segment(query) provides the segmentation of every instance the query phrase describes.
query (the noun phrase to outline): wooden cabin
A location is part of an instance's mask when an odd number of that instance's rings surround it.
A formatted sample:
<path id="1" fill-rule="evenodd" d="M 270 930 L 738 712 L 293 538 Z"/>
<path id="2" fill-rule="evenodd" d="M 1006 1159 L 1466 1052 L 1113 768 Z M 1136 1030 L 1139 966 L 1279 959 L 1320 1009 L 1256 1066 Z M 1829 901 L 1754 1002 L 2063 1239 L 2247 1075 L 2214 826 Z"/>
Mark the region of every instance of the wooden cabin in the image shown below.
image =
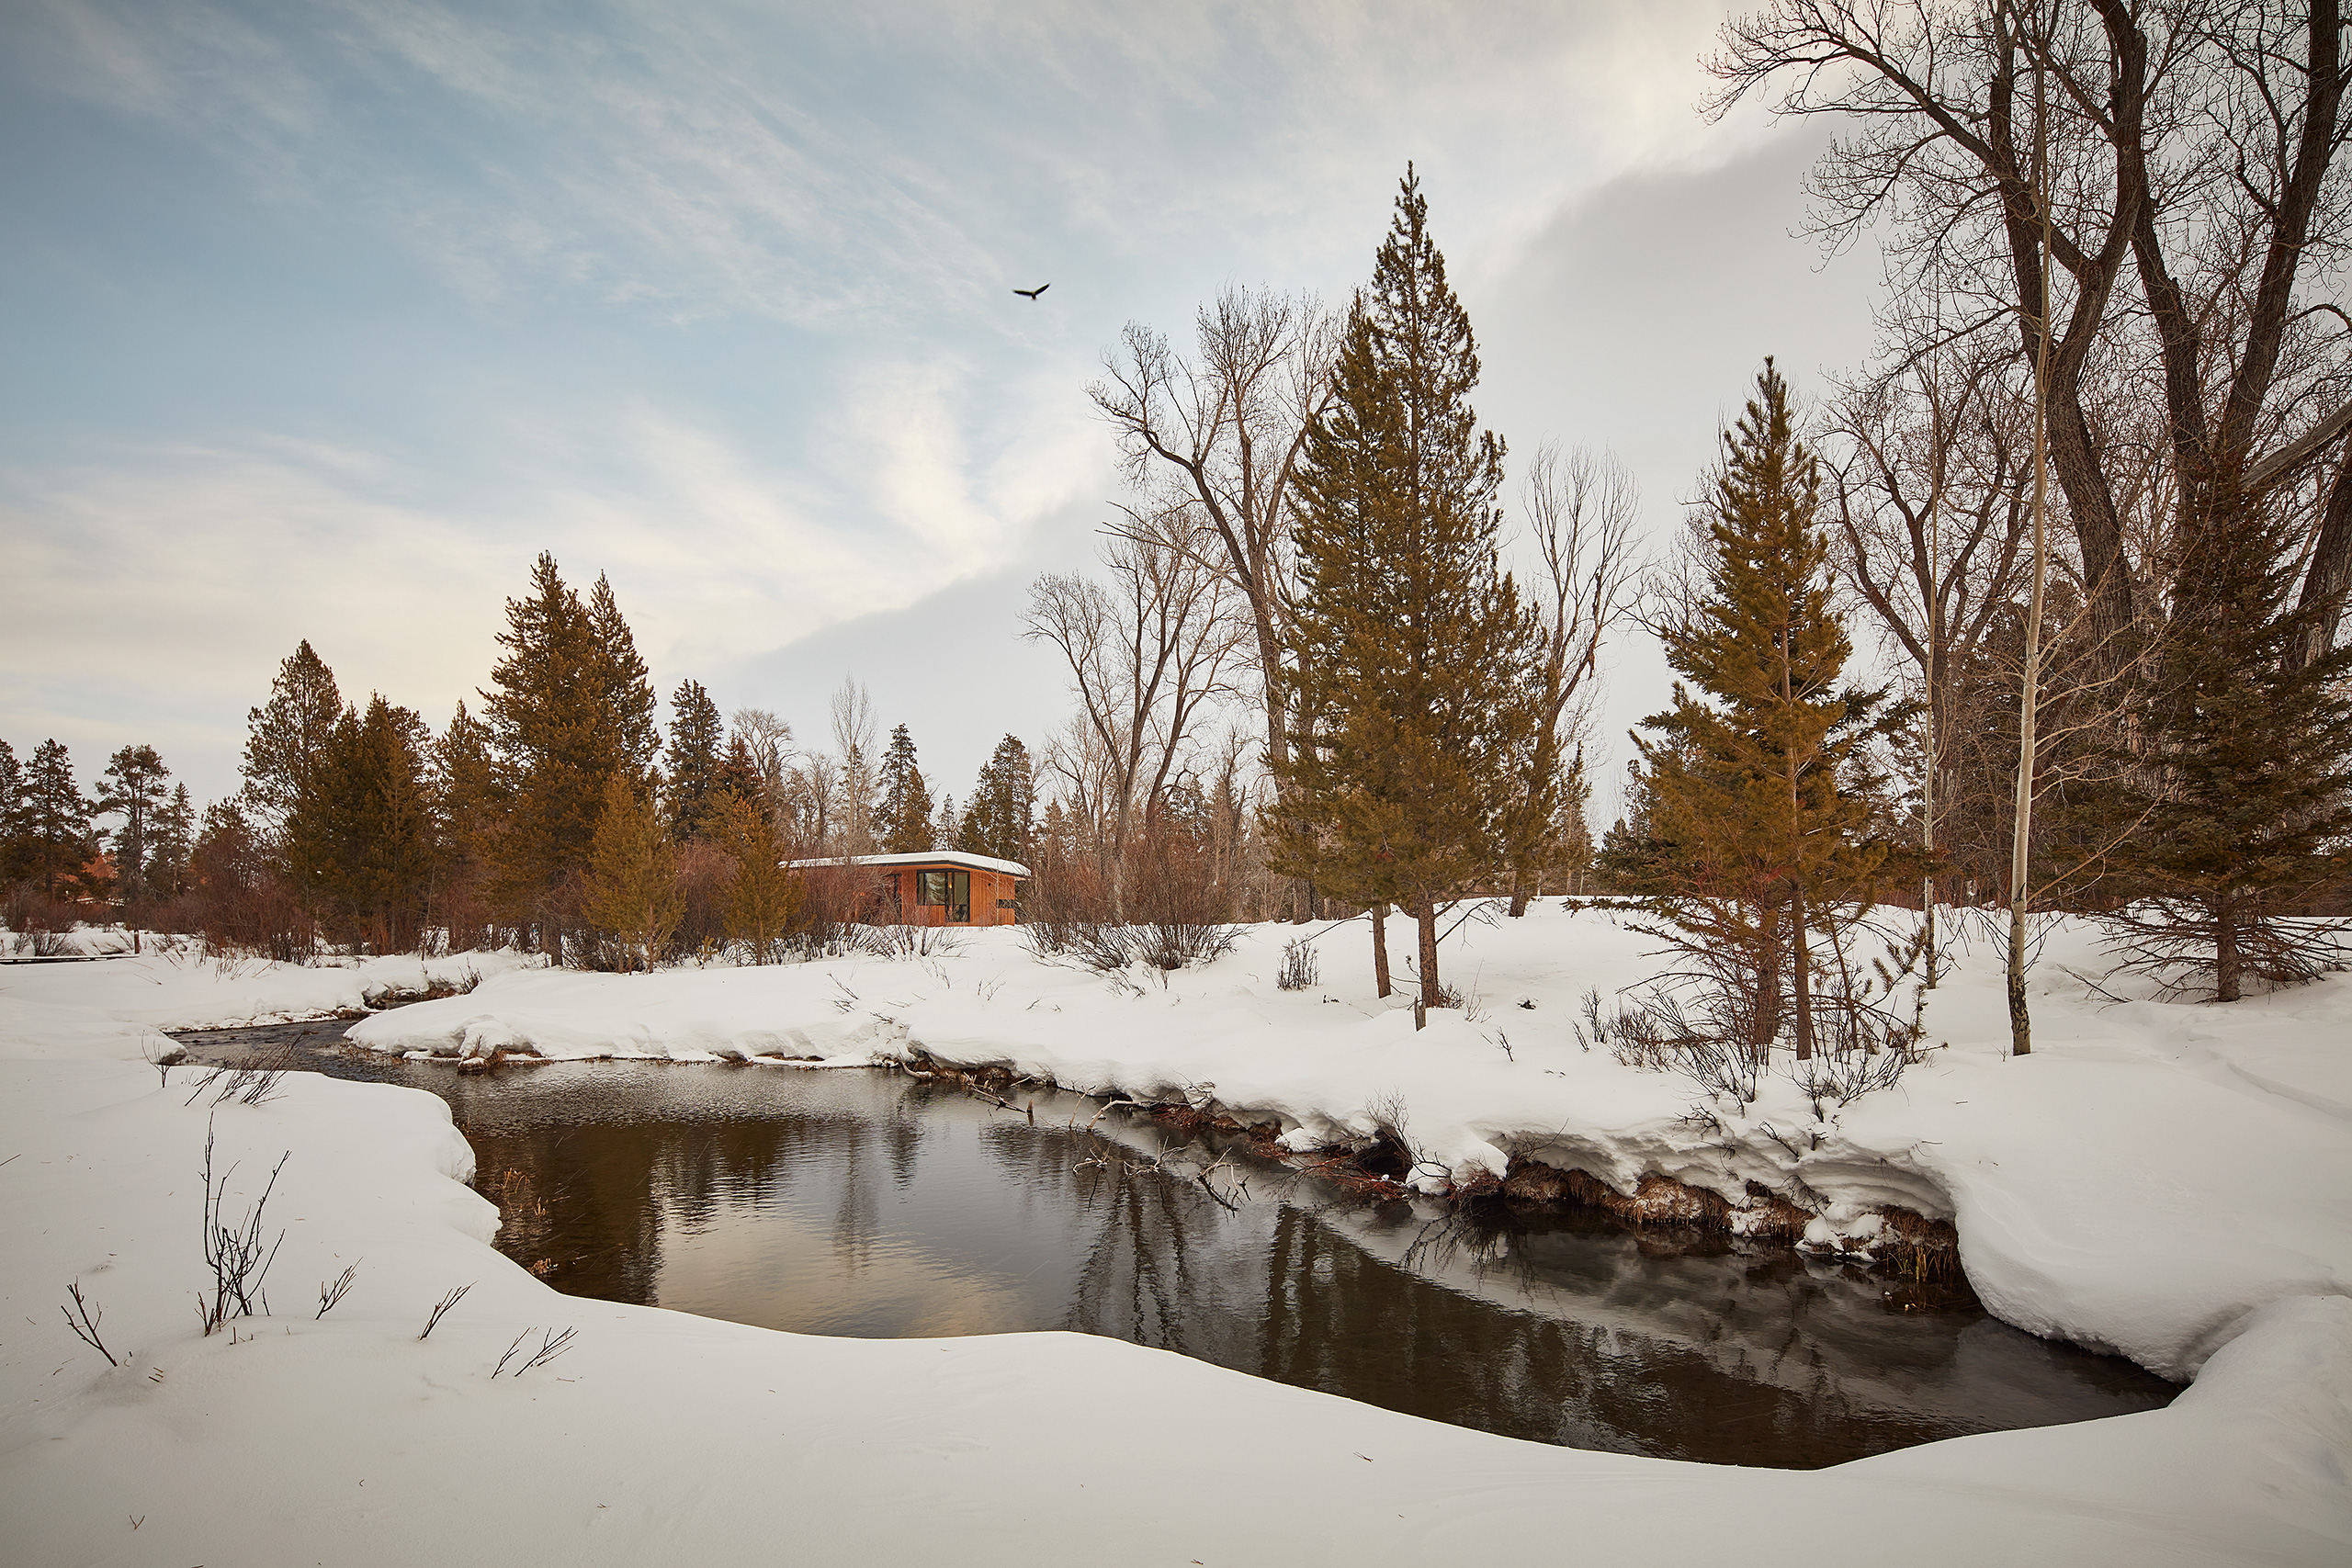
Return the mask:
<path id="1" fill-rule="evenodd" d="M 1018 863 L 959 852 L 935 852 L 792 862 L 791 868 L 853 867 L 875 874 L 883 883 L 885 917 L 895 907 L 897 923 L 920 926 L 978 927 L 1016 924 L 1017 883 L 1032 874 L 1027 867 Z"/>

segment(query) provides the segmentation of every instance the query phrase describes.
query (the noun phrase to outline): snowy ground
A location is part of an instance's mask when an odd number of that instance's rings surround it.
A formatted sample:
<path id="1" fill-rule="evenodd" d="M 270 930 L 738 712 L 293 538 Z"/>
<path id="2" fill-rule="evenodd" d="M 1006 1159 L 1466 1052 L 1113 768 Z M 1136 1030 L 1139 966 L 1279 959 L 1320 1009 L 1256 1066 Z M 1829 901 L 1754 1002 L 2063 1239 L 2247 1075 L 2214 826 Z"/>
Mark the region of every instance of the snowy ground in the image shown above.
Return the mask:
<path id="1" fill-rule="evenodd" d="M 297 1077 L 275 1102 L 216 1113 L 243 1208 L 281 1151 L 294 1151 L 268 1213 L 288 1235 L 272 1275 L 276 1315 L 206 1340 L 192 1312 L 204 1110 L 158 1085 L 147 1018 L 229 1022 L 295 1010 L 295 975 L 216 976 L 140 1012 L 108 963 L 0 971 L 0 1505 L 16 1562 L 416 1562 L 440 1558 L 632 1562 L 786 1555 L 797 1561 L 1358 1562 L 1455 1558 L 1776 1562 L 2341 1562 L 2352 1552 L 2352 986 L 2343 980 L 2229 1009 L 2106 999 L 2068 971 L 2099 973 L 2081 932 L 2057 932 L 2040 970 L 2037 1054 L 2010 1061 L 1990 955 L 1968 955 L 1928 1014 L 1946 1048 L 1893 1089 L 1822 1117 L 1783 1079 L 1746 1112 L 1691 1120 L 1697 1087 L 1580 1051 L 1568 1030 L 1577 995 L 1637 976 L 1643 944 L 1600 917 L 1548 912 L 1449 942 L 1451 972 L 1482 997 L 1478 1018 L 1440 1015 L 1424 1033 L 1368 995 L 1361 925 L 1325 937 L 1321 987 L 1282 994 L 1271 983 L 1287 928 L 1263 928 L 1207 969 L 1137 986 L 1035 963 L 1013 931 L 978 933 L 949 957 L 615 977 L 523 970 L 363 1022 L 354 1035 L 384 1050 L 857 1058 L 910 1049 L 1163 1098 L 1191 1092 L 1326 1140 L 1401 1113 L 1434 1181 L 1521 1153 L 1630 1184 L 1651 1169 L 1740 1197 L 1750 1179 L 1826 1209 L 1820 1241 L 1868 1244 L 1867 1205 L 1891 1201 L 1956 1219 L 1971 1280 L 2010 1322 L 2119 1349 L 2194 1384 L 2166 1410 L 2079 1426 L 1960 1438 L 1811 1474 L 1724 1470 L 1541 1447 L 1427 1423 L 1118 1343 L 1059 1335 L 886 1343 L 802 1337 L 557 1295 L 487 1246 L 496 1214 L 459 1182 L 471 1162 L 438 1100 L 398 1089 Z M 571 1352 L 519 1378 L 489 1372 L 524 1327 L 578 1326 Z M 56 1310 L 77 1278 L 121 1369 L 72 1338 Z M 357 1288 L 322 1321 L 309 1289 L 357 1259 Z M 476 1287 L 424 1344 L 414 1337 L 433 1300 L 468 1280 Z"/>

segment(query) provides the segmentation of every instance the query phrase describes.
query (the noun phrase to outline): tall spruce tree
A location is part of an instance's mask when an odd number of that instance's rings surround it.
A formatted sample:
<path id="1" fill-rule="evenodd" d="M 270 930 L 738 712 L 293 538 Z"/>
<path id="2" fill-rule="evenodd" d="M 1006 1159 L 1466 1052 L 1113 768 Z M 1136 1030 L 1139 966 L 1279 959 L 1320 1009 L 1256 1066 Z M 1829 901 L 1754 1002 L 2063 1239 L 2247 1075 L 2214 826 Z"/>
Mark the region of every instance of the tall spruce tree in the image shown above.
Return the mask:
<path id="1" fill-rule="evenodd" d="M 432 737 L 422 716 L 373 693 L 365 711 L 346 709 L 313 772 L 311 788 L 288 824 L 286 852 L 291 878 L 307 903 L 359 944 L 379 953 L 411 951 L 419 944 L 435 864 L 428 771 Z"/>
<path id="2" fill-rule="evenodd" d="M 53 738 L 45 740 L 35 751 L 25 772 L 21 814 L 26 874 L 40 883 L 48 898 L 91 891 L 84 878 L 84 870 L 96 852 L 90 823 L 91 805 L 77 783 L 68 749 Z"/>
<path id="3" fill-rule="evenodd" d="M 1033 764 L 1026 748 L 1018 738 L 1008 734 L 1000 741 L 980 773 L 959 824 L 955 847 L 966 852 L 1020 862 L 1029 857 L 1034 829 L 1035 787 Z"/>
<path id="4" fill-rule="evenodd" d="M 719 787 L 724 726 L 717 707 L 701 683 L 686 679 L 673 692 L 670 738 L 663 758 L 671 826 L 674 837 L 682 842 L 710 838 L 717 832 L 717 792 Z"/>
<path id="5" fill-rule="evenodd" d="M 109 845 L 117 874 L 118 890 L 126 920 L 135 925 L 150 902 L 148 871 L 154 821 L 169 799 L 164 789 L 171 774 L 153 747 L 125 745 L 110 757 L 94 808 L 95 814 L 119 816 L 123 818 Z"/>
<path id="6" fill-rule="evenodd" d="M 625 774 L 632 790 L 651 766 L 655 746 L 652 687 L 607 583 L 602 577 L 587 604 L 565 584 L 553 556 L 542 553 L 534 565 L 529 593 L 507 604 L 508 627 L 497 637 L 506 654 L 492 670 L 493 689 L 482 693 L 503 818 L 494 846 L 493 895 L 517 922 L 537 929 L 541 950 L 564 955 L 563 932 L 576 916 L 564 891 L 586 869 L 611 780 Z"/>
<path id="7" fill-rule="evenodd" d="M 304 638 L 278 668 L 267 703 L 248 712 L 249 733 L 241 767 L 244 781 L 242 800 L 247 818 L 272 839 L 280 835 L 311 783 L 312 773 L 345 710 L 332 671 Z"/>
<path id="8" fill-rule="evenodd" d="M 183 896 L 190 887 L 189 870 L 196 829 L 196 815 L 185 783 L 175 783 L 171 795 L 156 812 L 149 840 L 150 848 L 145 874 L 150 894 L 160 899 Z"/>
<path id="9" fill-rule="evenodd" d="M 26 840 L 23 766 L 11 745 L 0 739 L 0 890 L 11 886 L 25 874 Z"/>
<path id="10" fill-rule="evenodd" d="M 2238 1001 L 2249 979 L 2270 987 L 2311 980 L 2337 958 L 2333 933 L 2292 919 L 2317 890 L 2346 874 L 2352 815 L 2352 644 L 2304 662 L 2296 652 L 2326 611 L 2324 603 L 2292 604 L 2301 560 L 2284 519 L 2216 483 L 2205 493 L 2199 525 L 2188 534 L 2174 577 L 2177 599 L 2160 654 L 2134 698 L 2138 749 L 2118 756 L 2121 779 L 2111 811 L 2111 881 L 2129 899 L 2108 920 L 2125 961 L 2177 979 L 2185 973 L 2210 981 L 2215 1001 Z"/>
<path id="11" fill-rule="evenodd" d="M 759 795 L 729 789 L 718 797 L 718 844 L 736 863 L 727 888 L 726 929 L 730 939 L 746 943 L 755 964 L 781 963 L 787 932 L 805 894 L 801 880 L 785 865 L 786 852 L 775 817 Z M 750 761 L 749 749 L 739 737 L 735 744 Z"/>
<path id="12" fill-rule="evenodd" d="M 1497 869 L 1512 814 L 1522 808 L 1537 736 L 1534 621 L 1497 558 L 1503 442 L 1478 427 L 1469 399 L 1480 373 L 1474 335 L 1427 228 L 1427 203 L 1408 165 L 1370 288 L 1358 297 L 1345 327 L 1330 402 L 1309 428 L 1292 501 L 1298 564 L 1290 661 L 1276 678 L 1299 729 L 1281 776 L 1285 807 L 1273 830 L 1273 866 L 1357 903 L 1401 905 L 1418 922 L 1420 996 L 1424 1005 L 1440 1005 L 1437 908 Z"/>
<path id="13" fill-rule="evenodd" d="M 1852 647 L 1834 609 L 1825 534 L 1817 528 L 1818 464 L 1797 438 L 1786 384 L 1768 358 L 1742 417 L 1729 433 L 1713 489 L 1700 595 L 1661 630 L 1665 655 L 1679 676 L 1672 708 L 1644 722 L 1649 737 L 1638 737 L 1653 851 L 1650 871 L 1668 890 L 1649 903 L 1668 938 L 1719 958 L 1736 954 L 1743 995 L 1723 1014 L 1742 1021 L 1747 1048 L 1762 1062 L 1787 1018 L 1800 1061 L 1816 1048 L 1816 971 L 1869 897 L 1892 847 L 1868 836 L 1872 776 L 1867 747 L 1883 696 L 1838 686 Z"/>
<path id="14" fill-rule="evenodd" d="M 933 795 L 920 770 L 916 747 L 905 724 L 895 726 L 882 758 L 879 777 L 881 802 L 878 823 L 884 852 L 897 854 L 918 852 L 933 849 L 934 830 Z"/>

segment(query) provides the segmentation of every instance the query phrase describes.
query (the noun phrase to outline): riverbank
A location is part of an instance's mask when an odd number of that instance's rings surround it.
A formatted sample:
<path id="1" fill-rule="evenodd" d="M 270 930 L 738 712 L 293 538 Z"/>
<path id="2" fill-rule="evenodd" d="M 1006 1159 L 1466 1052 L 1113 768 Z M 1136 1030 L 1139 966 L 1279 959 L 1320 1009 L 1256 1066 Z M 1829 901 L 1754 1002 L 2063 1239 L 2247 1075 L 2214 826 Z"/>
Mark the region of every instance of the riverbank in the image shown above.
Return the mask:
<path id="1" fill-rule="evenodd" d="M 1570 1538 L 1585 1551 L 1655 1562 L 1864 1561 L 1898 1549 L 1925 1562 L 2331 1562 L 2352 1550 L 2352 1303 L 2344 1299 L 2346 1177 L 2341 981 L 2230 1013 L 2043 990 L 2043 1051 L 2005 1065 L 1964 1024 L 1983 979 L 1964 965 L 1930 1021 L 1951 1047 L 1888 1091 L 1843 1109 L 1813 1148 L 1777 1085 L 1712 1143 L 1685 1120 L 1692 1088 L 1579 1051 L 1566 1025 L 1580 990 L 1636 957 L 1607 926 L 1552 914 L 1464 946 L 1490 1012 L 1413 1032 L 1335 977 L 1349 954 L 1334 947 L 1317 992 L 1275 992 L 1281 927 L 1163 989 L 1034 964 L 1016 943 L 975 943 L 948 959 L 614 976 L 516 973 L 357 1025 L 379 1047 L 717 1058 L 926 1053 L 1088 1087 L 1253 1106 L 1308 1138 L 1368 1137 L 1394 1113 L 1445 1179 L 1514 1151 L 1637 1180 L 1645 1160 L 1697 1186 L 1775 1164 L 1731 1134 L 1764 1121 L 1798 1145 L 1788 1170 L 1836 1202 L 1900 1189 L 1955 1218 L 1969 1274 L 2072 1326 L 2195 1363 L 2196 1382 L 2165 1410 L 2083 1425 L 1961 1438 L 1815 1472 L 1752 1472 L 1546 1448 L 1419 1421 L 1121 1344 L 1059 1334 L 888 1342 L 812 1338 L 560 1296 L 488 1247 L 495 1212 L 461 1184 L 471 1156 L 431 1096 L 293 1076 L 271 1100 L 213 1112 L 235 1219 L 290 1150 L 267 1216 L 288 1237 L 270 1279 L 275 1314 L 206 1338 L 187 1305 L 202 1268 L 195 1223 L 207 1113 L 189 1070 L 143 1066 L 157 1036 L 101 1009 L 0 998 L 0 1296 L 16 1328 L 0 1337 L 0 1498 L 26 1561 L 413 1562 L 432 1555 L 625 1562 L 769 1554 L 783 1538 L 808 1561 L 1080 1562 L 1401 1562 L 1469 1551 L 1549 1561 Z M 120 1368 L 68 1336 L 56 1310 L 78 1280 Z M 492 1375 L 506 1347 L 570 1325 L 579 1335 L 551 1364 Z M 356 1263 L 352 1294 L 319 1319 L 311 1287 Z M 468 1282 L 470 1293 L 420 1343 L 433 1302 Z M 2044 978 L 2067 985 L 2054 939 Z"/>

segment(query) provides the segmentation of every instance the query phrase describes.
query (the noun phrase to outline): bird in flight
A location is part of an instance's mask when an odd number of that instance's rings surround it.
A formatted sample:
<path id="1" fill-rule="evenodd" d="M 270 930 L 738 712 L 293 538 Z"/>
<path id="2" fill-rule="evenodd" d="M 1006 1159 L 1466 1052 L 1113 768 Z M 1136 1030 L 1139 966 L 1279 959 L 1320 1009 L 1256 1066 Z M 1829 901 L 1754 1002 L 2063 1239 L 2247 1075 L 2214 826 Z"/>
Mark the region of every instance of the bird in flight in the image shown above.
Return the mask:
<path id="1" fill-rule="evenodd" d="M 1042 285 L 1033 289 L 1013 289 L 1015 294 L 1028 299 L 1034 302 L 1050 287 L 1050 283 L 1046 285 Z"/>

